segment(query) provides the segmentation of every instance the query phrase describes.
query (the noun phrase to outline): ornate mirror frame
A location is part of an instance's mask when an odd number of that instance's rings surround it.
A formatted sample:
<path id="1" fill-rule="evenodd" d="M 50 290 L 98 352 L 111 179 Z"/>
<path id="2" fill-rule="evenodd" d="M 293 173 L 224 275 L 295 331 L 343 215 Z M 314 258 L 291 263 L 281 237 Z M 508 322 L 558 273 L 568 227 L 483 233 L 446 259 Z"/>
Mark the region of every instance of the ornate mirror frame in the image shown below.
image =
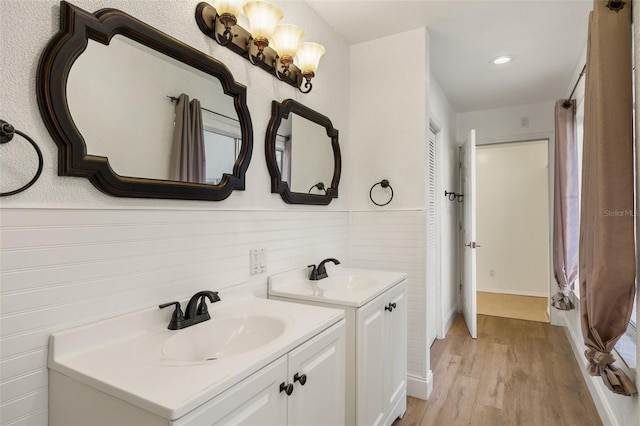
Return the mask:
<path id="1" fill-rule="evenodd" d="M 253 144 L 253 129 L 246 101 L 246 87 L 236 82 L 228 68 L 220 62 L 117 9 L 101 9 L 92 14 L 62 0 L 60 14 L 60 30 L 49 42 L 41 57 L 37 74 L 37 98 L 42 117 L 49 132 L 58 146 L 58 175 L 86 177 L 101 191 L 110 195 L 124 197 L 203 200 L 219 201 L 227 198 L 234 189 L 245 190 L 245 174 L 251 159 Z M 87 47 L 89 39 L 108 45 L 112 37 L 119 34 L 205 73 L 220 81 L 224 93 L 232 97 L 242 133 L 242 146 L 232 174 L 224 174 L 220 183 L 216 185 L 134 177 L 119 176 L 111 167 L 108 158 L 87 154 L 87 147 L 83 137 L 76 128 L 67 104 L 67 81 L 72 65 Z"/>
<path id="2" fill-rule="evenodd" d="M 280 103 L 272 100 L 272 114 L 266 133 L 265 150 L 266 160 L 271 179 L 271 193 L 278 193 L 286 203 L 293 204 L 328 205 L 332 199 L 338 197 L 338 189 L 341 173 L 341 157 L 338 134 L 338 130 L 334 128 L 329 118 L 292 99 L 287 99 Z M 288 118 L 292 112 L 319 125 L 325 127 L 327 135 L 331 140 L 334 158 L 334 167 L 331 185 L 327 187 L 325 195 L 292 192 L 287 182 L 283 180 L 276 159 L 276 136 L 282 120 Z"/>

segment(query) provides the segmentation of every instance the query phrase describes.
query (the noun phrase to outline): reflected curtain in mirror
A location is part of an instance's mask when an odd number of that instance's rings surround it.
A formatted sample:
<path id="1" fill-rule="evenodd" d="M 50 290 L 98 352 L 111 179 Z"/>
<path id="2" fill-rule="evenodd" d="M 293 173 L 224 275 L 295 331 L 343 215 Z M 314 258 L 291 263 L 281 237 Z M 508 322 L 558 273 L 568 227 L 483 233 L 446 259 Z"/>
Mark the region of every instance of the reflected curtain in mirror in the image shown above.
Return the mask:
<path id="1" fill-rule="evenodd" d="M 636 394 L 635 384 L 614 364 L 615 360 L 611 353 L 616 343 L 627 329 L 631 315 L 635 293 L 634 191 L 634 166 L 633 161 L 631 11 L 630 3 L 617 11 L 609 9 L 606 1 L 596 0 L 589 21 L 589 32 L 587 52 L 580 236 L 580 286 L 582 330 L 590 375 L 601 377 L 605 385 L 614 393 L 628 395 Z"/>
<path id="2" fill-rule="evenodd" d="M 579 222 L 579 188 L 578 163 L 576 139 L 576 104 L 573 100 L 568 108 L 564 107 L 565 100 L 559 100 L 555 106 L 555 150 L 553 240 L 553 264 L 555 277 L 559 290 L 552 298 L 552 306 L 560 310 L 572 310 L 574 306 L 570 298 L 570 293 L 578 272 Z"/>
<path id="3" fill-rule="evenodd" d="M 206 163 L 204 147 L 204 131 L 202 121 L 202 112 L 199 101 L 195 99 L 189 102 L 189 98 L 186 94 L 181 94 L 178 100 L 176 107 L 174 130 L 170 161 L 170 179 L 186 182 L 199 183 L 205 183 L 206 177 Z"/>

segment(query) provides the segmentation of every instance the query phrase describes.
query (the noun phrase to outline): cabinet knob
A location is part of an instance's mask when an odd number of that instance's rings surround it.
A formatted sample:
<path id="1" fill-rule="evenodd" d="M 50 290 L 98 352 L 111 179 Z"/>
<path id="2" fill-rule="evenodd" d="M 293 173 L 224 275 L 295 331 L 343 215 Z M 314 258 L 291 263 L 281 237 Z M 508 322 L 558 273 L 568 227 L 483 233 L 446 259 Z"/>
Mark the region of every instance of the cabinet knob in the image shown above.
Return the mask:
<path id="1" fill-rule="evenodd" d="M 307 380 L 307 378 L 306 374 L 299 375 L 299 373 L 296 373 L 294 376 L 294 383 L 297 381 L 299 381 L 301 385 L 303 385 L 304 386 Z"/>
<path id="2" fill-rule="evenodd" d="M 396 303 L 389 303 L 386 307 L 385 305 L 385 310 L 390 311 L 388 312 L 392 312 L 395 307 L 396 309 Z"/>
<path id="3" fill-rule="evenodd" d="M 293 384 L 285 384 L 284 382 L 280 384 L 280 392 L 284 392 L 283 391 L 288 395 L 290 395 L 292 394 L 294 389 Z"/>

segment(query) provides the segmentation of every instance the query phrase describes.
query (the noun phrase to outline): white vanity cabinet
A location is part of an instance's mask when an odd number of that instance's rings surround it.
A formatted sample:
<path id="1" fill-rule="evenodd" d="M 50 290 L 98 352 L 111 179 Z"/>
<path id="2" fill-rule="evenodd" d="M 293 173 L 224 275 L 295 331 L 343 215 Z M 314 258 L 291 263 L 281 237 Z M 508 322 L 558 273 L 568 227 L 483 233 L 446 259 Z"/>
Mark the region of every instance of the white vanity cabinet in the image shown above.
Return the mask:
<path id="1" fill-rule="evenodd" d="M 402 282 L 356 311 L 356 340 L 357 414 L 357 425 L 389 425 L 399 416 L 403 415 L 406 408 L 406 387 L 407 307 L 405 286 Z"/>
<path id="2" fill-rule="evenodd" d="M 406 275 L 398 273 L 371 273 L 380 285 L 375 294 L 352 291 L 340 293 L 334 290 L 317 291 L 324 283 L 311 284 L 305 280 L 292 280 L 287 277 L 272 276 L 270 283 L 269 297 L 273 299 L 317 306 L 344 309 L 346 324 L 346 424 L 362 426 L 379 425 L 391 425 L 395 419 L 403 415 L 406 409 L 407 364 L 407 316 Z M 364 277 L 365 272 L 348 270 L 345 277 Z M 356 282 L 351 278 L 345 278 L 345 281 Z"/>
<path id="3" fill-rule="evenodd" d="M 344 425 L 344 353 L 345 347 L 344 320 L 319 335 L 306 342 L 249 377 L 198 409 L 182 418 L 170 423 L 172 426 L 231 425 Z M 285 388 L 292 385 L 291 395 L 287 395 Z M 293 377 L 303 377 L 304 384 Z"/>
<path id="4" fill-rule="evenodd" d="M 346 327 L 343 310 L 320 308 L 257 298 L 244 294 L 252 289 L 248 285 L 234 301 L 231 296 L 215 307 L 215 315 L 211 320 L 184 330 L 172 331 L 166 327 L 170 315 L 156 307 L 56 333 L 50 337 L 49 358 L 49 425 L 55 425 L 132 425 L 192 426 L 213 425 L 345 425 L 345 371 Z M 241 351 L 226 339 L 220 347 L 223 330 L 235 330 L 242 325 L 250 332 L 238 342 L 246 346 L 275 325 L 281 327 L 280 334 L 255 349 Z M 189 336 L 182 342 L 185 352 L 175 355 L 164 350 L 179 336 Z M 221 356 L 213 358 L 192 348 L 213 347 Z"/>

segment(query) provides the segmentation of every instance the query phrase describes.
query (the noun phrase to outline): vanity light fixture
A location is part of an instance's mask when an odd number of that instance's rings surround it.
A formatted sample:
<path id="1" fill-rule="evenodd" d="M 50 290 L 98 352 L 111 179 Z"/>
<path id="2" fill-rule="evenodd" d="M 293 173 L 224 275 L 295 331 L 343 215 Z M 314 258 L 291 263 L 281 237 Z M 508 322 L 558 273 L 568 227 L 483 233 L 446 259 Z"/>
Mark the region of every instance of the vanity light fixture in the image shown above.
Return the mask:
<path id="1" fill-rule="evenodd" d="M 500 55 L 502 56 L 498 56 L 491 59 L 491 63 L 495 65 L 501 65 L 509 63 L 513 61 L 515 56 L 511 55 Z"/>
<path id="2" fill-rule="evenodd" d="M 251 37 L 248 41 L 248 57 L 251 62 L 255 64 L 251 54 L 251 43 L 257 47 L 258 51 L 255 57 L 258 62 L 264 62 L 264 50 L 269 44 L 269 40 L 272 36 L 277 23 L 283 18 L 283 13 L 281 9 L 274 4 L 264 1 L 250 1 L 243 6 L 243 12 L 248 18 L 250 27 Z"/>
<path id="3" fill-rule="evenodd" d="M 312 88 L 311 80 L 316 74 L 320 58 L 327 51 L 319 43 L 301 42 L 305 32 L 300 28 L 290 24 L 276 25 L 283 17 L 283 12 L 279 7 L 266 1 L 222 0 L 215 0 L 213 6 L 205 2 L 199 3 L 196 9 L 195 18 L 200 30 L 219 44 L 228 48 L 247 59 L 253 64 L 276 76 L 280 80 L 298 89 L 303 93 L 309 93 Z M 240 11 L 248 18 L 250 32 L 237 24 Z"/>
<path id="4" fill-rule="evenodd" d="M 276 60 L 274 60 L 275 75 L 280 79 L 279 64 L 281 64 L 283 69 L 282 74 L 286 76 L 289 74 L 289 69 L 294 60 L 301 40 L 304 36 L 304 32 L 300 27 L 290 24 L 283 24 L 275 27 L 273 35 L 273 48 L 277 53 Z"/>
<path id="5" fill-rule="evenodd" d="M 224 29 L 223 33 L 221 34 L 214 32 L 215 39 L 220 44 L 224 46 L 228 45 L 233 40 L 233 35 L 231 32 L 231 28 L 237 24 L 237 17 L 241 14 L 242 7 L 245 2 L 244 0 L 214 0 L 215 7 L 218 13 L 216 14 L 214 24 L 214 31 L 218 21 L 223 25 Z"/>
<path id="6" fill-rule="evenodd" d="M 306 42 L 299 45 L 296 57 L 297 66 L 300 68 L 302 75 L 306 81 L 304 86 L 306 90 L 302 90 L 302 81 L 300 81 L 299 89 L 302 93 L 306 93 L 310 92 L 312 88 L 311 79 L 314 77 L 318 67 L 320 58 L 327 50 L 321 45 L 317 43 Z"/>

